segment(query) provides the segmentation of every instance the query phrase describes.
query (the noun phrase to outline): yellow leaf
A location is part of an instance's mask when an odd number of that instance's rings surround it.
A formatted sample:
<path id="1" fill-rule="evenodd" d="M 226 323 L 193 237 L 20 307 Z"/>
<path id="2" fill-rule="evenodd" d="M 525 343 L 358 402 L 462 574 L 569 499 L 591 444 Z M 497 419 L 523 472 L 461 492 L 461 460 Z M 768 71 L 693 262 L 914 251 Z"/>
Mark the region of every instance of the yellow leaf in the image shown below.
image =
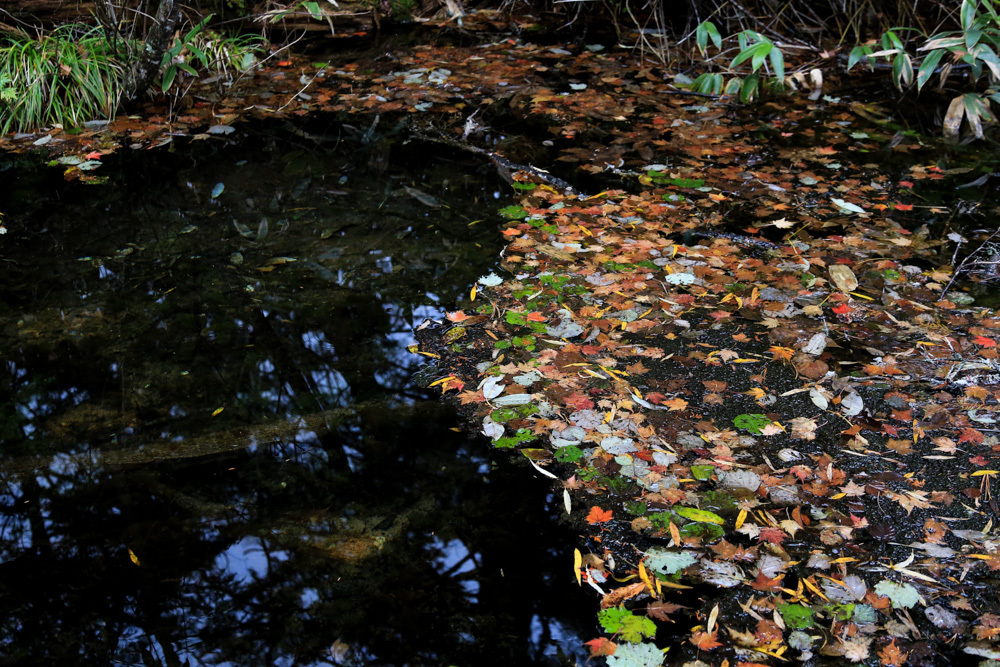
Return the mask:
<path id="1" fill-rule="evenodd" d="M 738 515 L 735 525 L 735 529 L 738 530 L 740 529 L 744 522 L 748 513 L 747 509 L 741 509 Z"/>
<path id="2" fill-rule="evenodd" d="M 664 587 L 681 590 L 687 590 L 692 588 L 692 587 L 668 581 L 663 581 L 658 579 L 658 585 L 662 585 Z"/>
<path id="3" fill-rule="evenodd" d="M 804 583 L 807 588 L 815 594 L 824 600 L 829 602 L 829 600 L 823 593 L 811 580 L 811 578 L 804 579 L 799 580 Z"/>
<path id="4" fill-rule="evenodd" d="M 213 417 L 216 416 L 222 412 L 223 412 L 224 408 L 225 407 L 221 407 L 216 409 L 215 409 L 212 414 Z"/>
<path id="5" fill-rule="evenodd" d="M 971 473 L 970 477 L 975 477 L 987 475 L 994 475 L 999 473 L 1000 471 L 994 470 L 980 470 L 975 472 Z"/>
<path id="6" fill-rule="evenodd" d="M 656 595 L 656 589 L 652 583 L 648 574 L 642 562 L 639 562 L 639 574 L 642 581 L 646 585 L 649 590 L 651 594 Z"/>
<path id="7" fill-rule="evenodd" d="M 470 297 L 470 301 L 475 301 L 477 294 L 477 285 L 474 284 L 471 290 Z"/>
<path id="8" fill-rule="evenodd" d="M 575 576 L 579 586 L 582 586 L 581 570 L 582 560 L 582 555 L 579 549 L 574 549 L 574 570 Z"/>
<path id="9" fill-rule="evenodd" d="M 129 548 L 127 548 L 128 553 L 131 561 L 135 566 L 140 566 L 140 561 L 136 554 Z"/>

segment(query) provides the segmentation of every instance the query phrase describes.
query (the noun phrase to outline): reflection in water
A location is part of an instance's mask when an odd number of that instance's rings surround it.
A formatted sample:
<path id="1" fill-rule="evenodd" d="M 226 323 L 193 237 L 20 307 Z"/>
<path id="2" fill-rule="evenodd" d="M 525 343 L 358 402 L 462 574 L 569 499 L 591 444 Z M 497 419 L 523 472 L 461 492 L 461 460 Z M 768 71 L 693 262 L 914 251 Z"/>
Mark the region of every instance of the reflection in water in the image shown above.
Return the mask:
<path id="1" fill-rule="evenodd" d="M 361 145 L 311 143 L 280 127 L 255 127 L 238 144 L 215 140 L 152 154 L 122 155 L 103 186 L 67 185 L 24 163 L 4 172 L 9 233 L 0 246 L 0 339 L 4 364 L 0 429 L 0 655 L 7 664 L 197 664 L 559 664 L 558 652 L 592 631 L 588 604 L 574 604 L 568 560 L 573 538 L 545 510 L 546 485 L 451 431 L 453 415 L 411 381 L 420 361 L 408 352 L 412 327 L 464 292 L 497 254 L 495 229 L 468 224 L 496 206 L 487 172 L 444 155 L 436 167 L 412 170 L 425 147 L 379 144 L 398 153 L 397 167 L 372 169 Z M 336 137 L 334 125 L 314 133 Z"/>

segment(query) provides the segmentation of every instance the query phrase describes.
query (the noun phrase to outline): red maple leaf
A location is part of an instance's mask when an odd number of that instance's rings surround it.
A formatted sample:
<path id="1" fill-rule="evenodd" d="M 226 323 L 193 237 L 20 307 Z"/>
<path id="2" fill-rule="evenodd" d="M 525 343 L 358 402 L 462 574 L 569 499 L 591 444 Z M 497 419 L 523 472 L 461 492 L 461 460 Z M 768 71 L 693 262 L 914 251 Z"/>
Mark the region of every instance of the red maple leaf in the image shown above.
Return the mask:
<path id="1" fill-rule="evenodd" d="M 760 529 L 759 540 L 762 542 L 767 542 L 779 545 L 788 537 L 788 534 L 779 528 L 771 527 Z"/>
<path id="2" fill-rule="evenodd" d="M 965 428 L 960 432 L 959 443 L 960 444 L 967 442 L 975 444 L 982 444 L 984 437 L 980 431 L 970 427 L 971 428 Z"/>
<path id="3" fill-rule="evenodd" d="M 977 335 L 973 340 L 974 343 L 983 347 L 991 348 L 997 346 L 997 342 L 993 339 L 979 335 Z"/>
<path id="4" fill-rule="evenodd" d="M 578 391 L 563 398 L 563 402 L 567 405 L 571 406 L 578 410 L 592 409 L 595 405 L 593 401 Z"/>
<path id="5" fill-rule="evenodd" d="M 895 203 L 894 208 L 901 211 L 909 211 L 913 209 L 913 204 L 909 204 Z"/>
<path id="6" fill-rule="evenodd" d="M 853 310 L 847 303 L 842 303 L 832 308 L 833 312 L 839 315 L 844 315 L 849 313 Z"/>
<path id="7" fill-rule="evenodd" d="M 612 510 L 604 510 L 598 506 L 593 506 L 585 519 L 591 524 L 597 524 L 607 522 L 612 520 L 613 514 Z"/>
<path id="8" fill-rule="evenodd" d="M 589 649 L 592 657 L 597 656 L 609 656 L 614 654 L 617 647 L 617 645 L 605 637 L 602 637 L 585 642 Z"/>

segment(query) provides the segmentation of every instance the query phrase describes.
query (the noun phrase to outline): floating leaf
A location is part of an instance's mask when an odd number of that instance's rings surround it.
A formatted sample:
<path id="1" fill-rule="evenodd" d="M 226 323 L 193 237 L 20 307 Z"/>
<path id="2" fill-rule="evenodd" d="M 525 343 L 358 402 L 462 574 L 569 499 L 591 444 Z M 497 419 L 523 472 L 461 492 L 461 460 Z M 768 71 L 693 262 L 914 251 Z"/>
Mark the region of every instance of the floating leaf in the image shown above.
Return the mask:
<path id="1" fill-rule="evenodd" d="M 864 406 L 863 399 L 855 392 L 851 392 L 841 400 L 841 410 L 844 416 L 849 417 L 854 416 L 860 413 Z"/>
<path id="2" fill-rule="evenodd" d="M 838 198 L 831 198 L 831 201 L 837 206 L 843 210 L 849 212 L 863 214 L 867 212 L 861 207 Z"/>
<path id="3" fill-rule="evenodd" d="M 701 481 L 710 480 L 715 471 L 715 466 L 709 465 L 691 465 L 691 474 L 694 479 Z"/>
<path id="4" fill-rule="evenodd" d="M 722 525 L 726 522 L 723 518 L 711 512 L 695 508 L 685 507 L 679 507 L 674 509 L 677 514 L 692 521 L 704 523 L 710 523 Z"/>
<path id="5" fill-rule="evenodd" d="M 736 427 L 744 429 L 759 435 L 764 427 L 773 423 L 766 415 L 755 413 L 750 414 L 741 414 L 734 418 L 733 422 Z"/>
<path id="6" fill-rule="evenodd" d="M 778 610 L 786 626 L 794 630 L 800 629 L 804 629 L 814 626 L 813 618 L 815 614 L 815 610 L 800 604 L 782 604 L 778 606 Z"/>
<path id="7" fill-rule="evenodd" d="M 485 287 L 494 287 L 502 284 L 503 280 L 498 276 L 494 272 L 487 275 L 480 277 L 477 282 L 481 285 Z"/>
<path id="8" fill-rule="evenodd" d="M 662 651 L 654 644 L 646 642 L 628 643 L 618 645 L 614 654 L 606 658 L 608 667 L 661 667 L 664 657 Z"/>
<path id="9" fill-rule="evenodd" d="M 920 596 L 917 590 L 911 585 L 907 583 L 898 583 L 888 580 L 881 580 L 874 588 L 875 593 L 880 596 L 884 596 L 889 598 L 894 608 L 913 608 L 920 600 Z"/>
<path id="10" fill-rule="evenodd" d="M 677 286 L 690 285 L 694 283 L 696 278 L 692 273 L 672 273 L 663 278 L 663 281 L 668 284 Z"/>
<path id="11" fill-rule="evenodd" d="M 694 564 L 697 560 L 696 556 L 692 553 L 687 551 L 674 551 L 665 549 L 658 547 L 654 547 L 649 549 L 646 553 L 647 558 L 646 562 L 649 568 L 654 571 L 666 575 L 673 575 Z"/>
<path id="12" fill-rule="evenodd" d="M 213 188 L 211 192 L 211 199 L 215 199 L 219 197 L 223 192 L 225 188 L 225 184 L 220 182 L 216 184 Z"/>
<path id="13" fill-rule="evenodd" d="M 653 637 L 656 633 L 656 625 L 651 619 L 634 615 L 631 611 L 620 608 L 610 608 L 601 611 L 598 615 L 598 619 L 602 627 L 611 634 L 618 635 L 627 642 L 640 642 L 643 637 Z"/>
<path id="14" fill-rule="evenodd" d="M 614 436 L 609 436 L 601 441 L 601 448 L 608 453 L 614 455 L 619 455 L 639 451 L 631 439 Z"/>
<path id="15" fill-rule="evenodd" d="M 858 280 L 853 271 L 847 266 L 843 264 L 834 264 L 829 267 L 829 272 L 832 280 L 839 290 L 846 293 L 855 291 L 859 285 Z"/>

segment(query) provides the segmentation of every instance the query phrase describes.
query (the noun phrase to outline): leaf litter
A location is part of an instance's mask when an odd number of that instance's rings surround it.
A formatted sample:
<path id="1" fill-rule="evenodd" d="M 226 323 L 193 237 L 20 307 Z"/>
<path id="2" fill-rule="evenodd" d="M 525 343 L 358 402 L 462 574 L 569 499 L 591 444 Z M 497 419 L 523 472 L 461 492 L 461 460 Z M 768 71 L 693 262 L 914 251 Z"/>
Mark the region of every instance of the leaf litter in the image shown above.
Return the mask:
<path id="1" fill-rule="evenodd" d="M 959 291 L 942 294 L 953 273 L 944 241 L 928 228 L 945 206 L 914 210 L 921 180 L 939 188 L 945 170 L 917 162 L 897 177 L 883 172 L 870 154 L 895 151 L 914 159 L 926 150 L 915 142 L 886 148 L 878 128 L 856 131 L 875 106 L 846 101 L 767 107 L 757 120 L 685 97 L 600 96 L 599 81 L 575 92 L 534 93 L 530 113 L 548 115 L 560 157 L 606 188 L 592 195 L 559 189 L 527 172 L 514 176 L 523 194 L 516 209 L 504 211 L 503 282 L 483 283 L 462 308 L 468 334 L 449 346 L 436 326 L 420 332 L 422 349 L 436 354 L 465 413 L 502 449 L 521 450 L 534 466 L 558 475 L 586 545 L 574 575 L 596 592 L 600 635 L 586 645 L 613 665 L 752 665 L 814 660 L 831 664 L 933 665 L 947 659 L 1000 659 L 996 571 L 1000 570 L 993 490 L 1000 444 L 993 427 L 1000 395 L 996 348 L 1000 319 Z M 621 117 L 630 123 L 607 130 L 597 146 L 594 125 Z M 516 408 L 497 401 L 517 395 Z"/>

